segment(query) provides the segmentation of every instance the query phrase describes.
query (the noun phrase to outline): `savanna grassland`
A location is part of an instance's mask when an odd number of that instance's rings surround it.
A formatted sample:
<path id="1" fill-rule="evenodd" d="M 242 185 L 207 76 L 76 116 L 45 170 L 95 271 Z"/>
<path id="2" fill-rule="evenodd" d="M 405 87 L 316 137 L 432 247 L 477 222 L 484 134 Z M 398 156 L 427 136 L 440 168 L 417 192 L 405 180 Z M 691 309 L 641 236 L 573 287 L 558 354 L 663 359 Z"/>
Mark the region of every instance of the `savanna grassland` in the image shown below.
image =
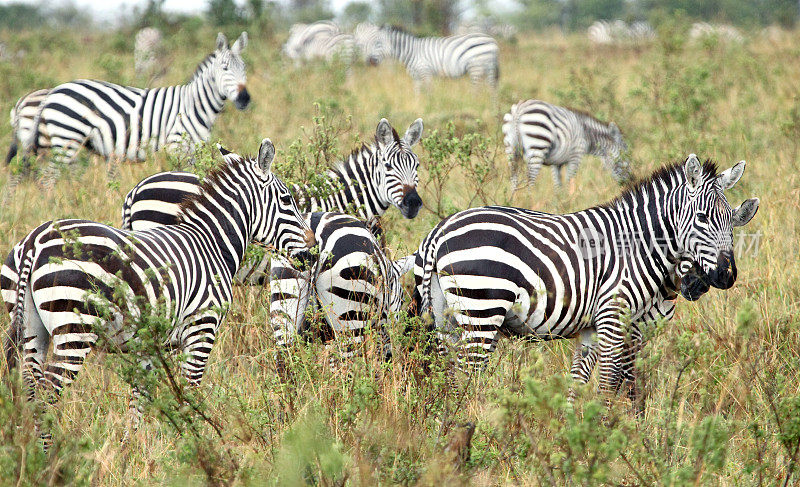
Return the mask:
<path id="1" fill-rule="evenodd" d="M 329 350 L 319 343 L 297 344 L 290 357 L 291 380 L 282 385 L 276 374 L 266 289 L 240 289 L 218 338 L 200 391 L 164 386 L 153 390 L 142 427 L 122 446 L 129 394 L 125 361 L 113 355 L 93 354 L 75 384 L 65 393 L 54 415 L 54 450 L 48 458 L 38 446 L 32 416 L 16 375 L 0 384 L 0 484 L 67 483 L 105 485 L 201 483 L 355 485 L 565 485 L 790 485 L 796 482 L 800 436 L 800 276 L 798 260 L 800 233 L 800 33 L 771 41 L 753 32 L 745 45 L 687 44 L 679 26 L 665 27 L 652 45 L 598 49 L 580 37 L 551 32 L 521 35 L 515 43 L 501 43 L 500 84 L 496 104 L 487 91 L 464 80 L 439 80 L 418 96 L 402 66 L 354 67 L 349 77 L 343 67 L 318 65 L 296 68 L 279 56 L 284 33 L 270 37 L 252 31 L 245 57 L 253 104 L 242 113 L 227 105 L 211 136 L 233 151 L 253 153 L 263 137 L 270 137 L 278 148 L 276 172 L 298 179 L 371 138 L 379 119 L 386 116 L 401 133 L 418 116 L 424 120 L 420 193 L 426 206 L 415 220 L 404 220 L 395 209 L 385 215 L 388 244 L 397 256 L 410 252 L 439 219 L 453 211 L 490 202 L 556 212 L 579 210 L 608 200 L 621 191 L 596 158 L 587 158 L 565 193 L 556 195 L 547 168 L 532 187 L 511 194 L 499 122 L 512 103 L 530 97 L 580 108 L 619 125 L 630 148 L 634 173 L 640 176 L 693 152 L 727 167 L 744 158 L 748 164 L 743 179 L 727 195 L 733 207 L 752 195 L 761 198 L 761 208 L 751 224 L 736 232 L 761 235 L 756 245 L 737 254 L 738 280 L 730 291 L 713 290 L 696 303 L 679 300 L 674 320 L 652 327 L 639 366 L 646 398 L 644 417 L 636 418 L 623 398 L 607 409 L 594 384 L 580 390 L 573 408 L 565 401 L 573 342 L 564 340 L 542 344 L 504 339 L 485 371 L 450 389 L 437 358 L 425 376 L 418 351 L 404 351 L 403 319 L 391 323 L 397 350 L 392 364 L 382 364 L 371 355 L 335 372 L 326 367 Z M 133 74 L 132 33 L 0 32 L 0 40 L 27 53 L 21 61 L 0 61 L 0 106 L 5 114 L 22 94 L 85 76 L 138 86 Z M 87 168 L 60 182 L 52 193 L 44 194 L 30 178 L 0 210 L 0 248 L 4 252 L 42 221 L 76 216 L 118 225 L 123 195 L 144 176 L 182 164 L 159 153 L 144 163 L 123 165 L 119 182 L 108 182 L 103 162 L 87 155 L 80 162 Z M 199 61 L 214 48 L 214 30 L 189 28 L 167 37 L 164 85 L 185 82 Z M 5 115 L 0 120 L 0 148 L 10 141 L 10 123 Z M 0 188 L 10 171 L 0 169 Z M 469 422 L 476 426 L 468 442 Z"/>

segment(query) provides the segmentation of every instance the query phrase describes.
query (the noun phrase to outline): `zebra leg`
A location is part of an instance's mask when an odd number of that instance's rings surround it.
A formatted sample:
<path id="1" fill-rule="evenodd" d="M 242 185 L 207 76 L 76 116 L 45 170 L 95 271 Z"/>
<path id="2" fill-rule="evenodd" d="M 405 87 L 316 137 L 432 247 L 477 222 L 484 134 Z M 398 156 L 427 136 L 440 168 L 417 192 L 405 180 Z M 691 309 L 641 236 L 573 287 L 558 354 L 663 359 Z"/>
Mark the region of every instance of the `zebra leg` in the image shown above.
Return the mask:
<path id="1" fill-rule="evenodd" d="M 629 328 L 629 333 L 628 342 L 622 359 L 621 370 L 621 375 L 623 383 L 623 387 L 627 390 L 627 396 L 631 402 L 635 414 L 640 417 L 644 414 L 644 405 L 642 399 L 639 395 L 637 380 L 639 379 L 636 373 L 635 362 L 642 345 L 643 339 L 640 325 L 644 325 L 644 321 L 638 320 L 636 322 L 632 322 Z"/>
<path id="2" fill-rule="evenodd" d="M 580 331 L 579 343 L 574 352 L 571 369 L 571 375 L 573 380 L 582 384 L 588 383 L 591 378 L 592 373 L 596 364 L 598 355 L 597 350 L 597 342 L 595 332 L 591 327 Z M 573 402 L 575 395 L 574 390 L 570 389 L 568 397 L 569 402 Z"/>
<path id="3" fill-rule="evenodd" d="M 140 389 L 137 385 L 133 385 L 129 402 L 128 417 L 128 423 L 125 428 L 124 434 L 121 443 L 126 443 L 130 437 L 131 433 L 137 431 L 140 426 L 143 414 L 141 398 L 142 394 Z M 143 360 L 139 363 L 143 369 L 147 371 L 151 371 L 153 366 L 151 360 Z"/>
<path id="4" fill-rule="evenodd" d="M 576 174 L 581 162 L 582 156 L 573 156 L 566 164 L 567 168 L 566 173 L 566 182 L 568 183 L 573 180 Z"/>
<path id="5" fill-rule="evenodd" d="M 528 180 L 528 184 L 533 184 L 535 181 L 544 163 L 544 157 L 543 157 L 537 153 L 531 156 L 527 157 Z"/>
<path id="6" fill-rule="evenodd" d="M 562 187 L 562 165 L 551 165 L 553 180 L 554 186 L 556 190 L 560 190 Z"/>
<path id="7" fill-rule="evenodd" d="M 181 364 L 182 373 L 190 385 L 196 387 L 200 385 L 208 359 L 214 344 L 216 335 L 221 317 L 211 310 L 203 310 L 201 315 L 193 319 L 185 328 L 181 349 L 185 359 Z"/>
<path id="8" fill-rule="evenodd" d="M 610 395 L 614 394 L 619 390 L 621 379 L 621 367 L 623 355 L 625 348 L 622 323 L 619 319 L 619 313 L 614 313 L 613 316 L 607 315 L 596 320 L 596 325 L 599 347 L 599 368 L 600 390 Z"/>
<path id="9" fill-rule="evenodd" d="M 290 378 L 286 364 L 286 352 L 300 330 L 305 317 L 305 312 L 309 302 L 311 291 L 310 274 L 298 271 L 292 267 L 289 261 L 280 255 L 273 259 L 270 274 L 270 319 L 277 348 L 275 357 L 277 373 L 283 382 L 287 382 Z"/>

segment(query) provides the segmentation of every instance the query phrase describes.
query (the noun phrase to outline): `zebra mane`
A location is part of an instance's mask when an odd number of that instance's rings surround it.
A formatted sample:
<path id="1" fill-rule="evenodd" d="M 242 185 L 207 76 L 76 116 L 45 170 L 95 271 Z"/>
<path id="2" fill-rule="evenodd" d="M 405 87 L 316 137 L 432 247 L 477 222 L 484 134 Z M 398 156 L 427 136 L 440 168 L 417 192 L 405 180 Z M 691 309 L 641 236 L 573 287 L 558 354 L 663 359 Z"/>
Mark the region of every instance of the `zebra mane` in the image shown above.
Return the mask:
<path id="1" fill-rule="evenodd" d="M 668 186 L 672 185 L 676 181 L 682 181 L 684 178 L 684 161 L 680 161 L 660 167 L 649 175 L 628 184 L 621 194 L 609 201 L 597 206 L 600 208 L 612 208 L 624 203 L 629 203 L 635 200 L 638 195 L 649 192 L 652 187 L 657 183 L 663 183 Z M 708 158 L 703 164 L 703 173 L 704 179 L 716 177 L 718 173 L 718 165 Z"/>
<path id="2" fill-rule="evenodd" d="M 608 126 L 610 122 L 604 121 L 599 119 L 593 115 L 581 109 L 577 109 L 569 106 L 565 106 L 565 108 L 589 120 L 603 125 Z"/>
<path id="3" fill-rule="evenodd" d="M 190 83 L 196 79 L 204 72 L 207 67 L 211 65 L 216 57 L 216 51 L 209 54 L 200 62 L 190 78 L 189 83 Z"/>
<path id="4" fill-rule="evenodd" d="M 367 151 L 372 151 L 373 147 L 380 147 L 376 135 L 374 138 L 374 145 L 370 146 L 363 142 L 361 146 L 353 149 L 348 156 L 337 161 L 331 166 L 331 171 L 340 172 L 345 169 L 350 161 L 357 158 L 357 156 Z M 392 133 L 395 142 L 399 144 L 401 139 L 397 131 L 392 126 Z"/>
<path id="5" fill-rule="evenodd" d="M 201 179 L 199 192 L 186 196 L 180 204 L 178 212 L 176 216 L 178 224 L 185 221 L 185 215 L 198 209 L 202 202 L 206 201 L 208 195 L 216 191 L 214 188 L 223 180 L 225 176 L 235 172 L 238 168 L 255 157 L 239 155 L 230 152 L 224 155 L 225 163 L 218 165 L 214 168 Z"/>
<path id="6" fill-rule="evenodd" d="M 390 32 L 394 32 L 409 35 L 414 37 L 418 37 L 416 35 L 405 28 L 401 26 L 392 24 L 385 24 L 380 27 L 381 30 L 385 30 Z"/>

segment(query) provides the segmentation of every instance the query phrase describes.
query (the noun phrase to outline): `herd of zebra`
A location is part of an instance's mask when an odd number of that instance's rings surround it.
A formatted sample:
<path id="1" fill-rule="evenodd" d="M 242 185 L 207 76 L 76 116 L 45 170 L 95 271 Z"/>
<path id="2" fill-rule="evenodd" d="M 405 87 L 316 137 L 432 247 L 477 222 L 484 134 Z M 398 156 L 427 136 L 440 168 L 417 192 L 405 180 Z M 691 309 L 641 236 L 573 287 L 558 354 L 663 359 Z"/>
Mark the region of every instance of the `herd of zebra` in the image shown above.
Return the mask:
<path id="1" fill-rule="evenodd" d="M 729 289 L 738 277 L 733 252 L 733 228 L 748 223 L 760 204 L 756 197 L 732 209 L 724 194 L 743 176 L 744 160 L 723 172 L 693 154 L 629 186 L 615 200 L 571 214 L 553 214 L 495 205 L 459 211 L 436 224 L 411 255 L 392 260 L 384 246 L 378 219 L 393 206 L 407 219 L 416 218 L 424 204 L 418 192 L 420 160 L 414 149 L 423 136 L 423 119 L 414 120 L 401 136 L 386 119 L 379 120 L 373 138 L 328 170 L 323 191 L 300 184 L 288 187 L 270 169 L 275 156 L 274 144 L 265 137 L 253 158 L 217 146 L 224 162 L 202 179 L 190 172 L 163 172 L 147 177 L 129 191 L 123 202 L 120 228 L 78 218 L 43 222 L 13 247 L 0 269 L 0 292 L 11 321 L 5 344 L 7 365 L 19 366 L 31 401 L 52 403 L 80 371 L 88 354 L 96 348 L 127 354 L 138 339 L 137 330 L 155 316 L 170 324 L 163 347 L 183 354 L 182 373 L 192 386 L 200 383 L 220 326 L 231 306 L 233 284 L 270 286 L 270 322 L 277 345 L 276 370 L 283 377 L 283 357 L 295 338 L 309 331 L 307 308 L 319 309 L 342 361 L 364 352 L 367 337 L 377 336 L 387 361 L 396 353 L 385 330 L 388 322 L 404 309 L 426 323 L 455 370 L 481 370 L 501 335 L 527 336 L 539 340 L 580 337 L 571 370 L 574 380 L 586 383 L 598 363 L 601 391 L 614 395 L 626 382 L 630 398 L 636 400 L 634 362 L 641 345 L 641 327 L 656 319 L 671 319 L 678 294 L 695 301 L 712 287 Z M 250 102 L 242 53 L 249 40 L 244 32 L 232 45 L 219 33 L 214 51 L 201 62 L 187 85 L 150 89 L 129 88 L 103 81 L 77 80 L 23 97 L 12 110 L 14 138 L 7 160 L 31 155 L 50 148 L 51 158 L 72 158 L 82 146 L 110 159 L 140 160 L 159 149 L 193 152 L 194 144 L 208 140 L 215 120 L 228 98 L 241 110 Z M 585 154 L 598 155 L 617 182 L 631 179 L 621 129 L 585 113 L 532 99 L 515 103 L 503 119 L 502 132 L 513 175 L 522 160 L 531 184 L 543 165 L 549 165 L 559 186 L 564 165 L 571 179 Z M 387 56 L 401 54 L 410 70 L 421 78 L 438 73 L 433 64 L 446 61 L 453 45 L 443 42 L 421 43 L 402 31 L 373 29 Z M 496 51 L 486 50 L 481 36 L 462 36 L 464 52 L 495 53 L 466 66 L 496 79 Z M 131 405 L 132 426 L 141 418 L 140 392 L 134 383 Z M 413 293 L 407 306 L 401 276 L 414 269 Z M 274 250 L 265 256 L 245 258 L 252 243 Z M 40 425 L 46 449 L 50 434 Z"/>
<path id="2" fill-rule="evenodd" d="M 654 40 L 656 36 L 655 30 L 648 22 L 640 21 L 629 23 L 619 19 L 613 21 L 599 20 L 590 25 L 587 30 L 588 39 L 594 44 L 601 45 L 628 44 L 636 44 L 648 42 Z M 734 43 L 742 43 L 744 38 L 740 31 L 734 26 L 723 24 L 711 24 L 707 22 L 697 22 L 692 24 L 688 32 L 688 38 L 693 41 L 713 38 L 723 42 Z M 776 35 L 774 26 L 772 31 L 765 30 L 764 34 L 772 37 Z"/>

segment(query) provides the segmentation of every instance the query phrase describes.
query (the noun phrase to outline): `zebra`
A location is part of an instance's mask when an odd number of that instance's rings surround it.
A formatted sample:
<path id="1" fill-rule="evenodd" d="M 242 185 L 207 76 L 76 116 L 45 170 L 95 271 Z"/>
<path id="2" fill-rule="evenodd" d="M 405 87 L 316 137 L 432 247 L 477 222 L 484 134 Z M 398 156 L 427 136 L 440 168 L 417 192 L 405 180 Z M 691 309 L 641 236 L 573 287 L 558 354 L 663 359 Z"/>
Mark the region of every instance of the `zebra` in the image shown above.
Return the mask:
<path id="1" fill-rule="evenodd" d="M 655 32 L 649 23 L 644 21 L 639 21 L 628 24 L 621 20 L 609 21 L 603 20 L 599 20 L 590 25 L 587 30 L 587 35 L 589 39 L 593 44 L 604 45 L 618 44 L 630 42 L 637 43 L 649 41 L 655 38 Z"/>
<path id="2" fill-rule="evenodd" d="M 292 344 L 297 333 L 307 333 L 306 312 L 309 302 L 324 315 L 325 321 L 343 352 L 340 357 L 346 360 L 358 353 L 366 330 L 370 324 L 376 325 L 382 340 L 383 355 L 387 358 L 391 355 L 391 348 L 383 325 L 391 314 L 401 312 L 403 300 L 402 276 L 410 270 L 414 262 L 413 254 L 391 262 L 376 238 L 363 222 L 349 215 L 336 212 L 305 213 L 304 219 L 314 233 L 319 252 L 317 263 L 313 270 L 299 270 L 284 257 L 279 256 L 274 259 L 270 274 L 270 316 L 276 343 L 281 351 Z M 286 373 L 283 363 L 283 352 L 278 352 L 278 370 L 283 378 Z"/>
<path id="3" fill-rule="evenodd" d="M 739 44 L 743 42 L 744 38 L 740 31 L 734 26 L 723 24 L 712 24 L 705 22 L 697 22 L 691 25 L 689 33 L 689 39 L 696 41 L 711 38 L 715 38 L 721 41 L 726 42 Z"/>
<path id="4" fill-rule="evenodd" d="M 748 199 L 732 211 L 722 191 L 732 188 L 744 172 L 744 160 L 718 175 L 715 163 L 701 163 L 694 153 L 681 162 L 666 166 L 629 188 L 609 203 L 571 214 L 555 215 L 523 209 L 493 206 L 460 211 L 443 220 L 422 240 L 415 262 L 415 289 L 412 308 L 419 315 L 433 318 L 442 349 L 456 348 L 458 368 L 469 370 L 482 367 L 502 332 L 544 340 L 580 336 L 582 344 L 592 344 L 591 333 L 597 333 L 597 352 L 573 363 L 572 376 L 584 383 L 599 360 L 601 391 L 616 392 L 626 367 L 622 361 L 634 355 L 626 351 L 623 322 L 629 318 L 632 322 L 671 312 L 663 307 L 669 295 L 664 282 L 679 272 L 675 268 L 683 259 L 695 263 L 704 283 L 723 290 L 732 287 L 737 276 L 733 252 L 733 228 L 748 223 L 758 210 L 759 198 Z"/>
<path id="5" fill-rule="evenodd" d="M 305 185 L 293 184 L 292 191 L 301 210 L 305 212 L 338 211 L 352 214 L 363 221 L 374 221 L 391 206 L 397 207 L 405 218 L 414 219 L 422 206 L 422 201 L 417 191 L 419 159 L 412 149 L 420 140 L 423 130 L 422 118 L 415 120 L 408 128 L 404 136 L 400 137 L 384 117 L 377 125 L 374 145 L 363 145 L 352 153 L 347 159 L 335 165 L 328 173 L 325 186 L 327 197 Z M 196 175 L 186 172 L 164 172 L 145 178 L 126 195 L 122 213 L 122 229 L 131 230 L 149 229 L 160 225 L 173 224 L 181 201 L 187 196 L 197 191 L 199 181 Z M 248 262 L 239 273 L 240 280 L 250 284 L 262 284 L 267 274 L 266 268 L 270 259 L 261 259 L 256 262 Z"/>
<path id="6" fill-rule="evenodd" d="M 309 25 L 303 24 L 296 24 L 292 26 L 289 37 L 283 47 L 284 55 L 297 63 L 317 59 L 323 59 L 329 62 L 337 58 L 343 61 L 346 65 L 350 65 L 353 59 L 355 43 L 352 35 L 341 32 L 337 25 L 329 21 L 319 21 Z"/>
<path id="7" fill-rule="evenodd" d="M 496 40 L 488 35 L 477 33 L 444 37 L 417 37 L 397 27 L 384 27 L 372 30 L 366 24 L 355 38 L 369 64 L 377 65 L 387 57 L 395 58 L 403 64 L 414 81 L 416 90 L 419 91 L 421 86 L 429 83 L 434 76 L 457 78 L 468 74 L 473 83 L 483 80 L 489 84 L 492 89 L 496 88 L 499 74 L 498 54 L 499 50 Z"/>
<path id="8" fill-rule="evenodd" d="M 611 173 L 615 180 L 621 183 L 630 178 L 630 163 L 622 156 L 628 148 L 617 125 L 613 122 L 605 123 L 584 112 L 554 105 L 540 100 L 525 100 L 512 105 L 510 112 L 504 115 L 502 127 L 505 149 L 508 159 L 511 176 L 511 185 L 515 190 L 518 184 L 517 161 L 522 159 L 527 166 L 528 184 L 534 184 L 542 165 L 550 165 L 553 171 L 553 177 L 556 188 L 562 188 L 562 167 L 567 166 L 566 177 L 568 183 L 574 176 L 584 155 L 589 154 L 602 158 L 604 165 Z"/>
<path id="9" fill-rule="evenodd" d="M 26 140 L 21 141 L 23 150 L 37 153 L 41 149 L 49 148 L 54 150 L 52 160 L 43 178 L 43 186 L 50 190 L 55 182 L 56 160 L 71 163 L 80 147 L 85 146 L 107 159 L 112 178 L 116 169 L 116 158 L 143 160 L 148 150 L 183 148 L 188 153 L 195 144 L 208 140 L 212 127 L 227 98 L 232 99 L 237 109 L 244 110 L 251 100 L 246 87 L 245 65 L 240 55 L 249 40 L 244 31 L 233 45 L 229 47 L 227 39 L 222 33 L 217 34 L 216 49 L 200 63 L 188 84 L 152 89 L 142 89 L 122 86 L 103 81 L 79 80 L 66 83 L 53 88 L 41 103 L 32 123 L 33 131 Z M 8 159 L 13 158 L 17 150 L 9 151 Z"/>
<path id="10" fill-rule="evenodd" d="M 88 354 L 102 337 L 106 350 L 126 353 L 135 337 L 137 323 L 145 314 L 159 316 L 172 324 L 165 346 L 182 352 L 187 358 L 180 366 L 189 385 L 199 385 L 218 330 L 231 300 L 231 282 L 250 241 L 262 241 L 297 256 L 307 256 L 315 240 L 284 183 L 269 171 L 276 150 L 269 139 L 263 139 L 256 158 L 246 158 L 219 147 L 227 164 L 211 172 L 204 180 L 200 193 L 182 203 L 177 224 L 139 232 L 122 231 L 96 222 L 72 219 L 46 222 L 30 233 L 21 244 L 22 264 L 16 282 L 3 281 L 4 297 L 10 290 L 16 294 L 6 350 L 9 365 L 15 366 L 18 352 L 22 355 L 21 367 L 30 400 L 38 400 L 42 389 L 51 392 L 49 402 L 54 402 L 65 386 L 74 380 Z M 130 405 L 135 428 L 141 415 L 137 399 Z M 48 346 L 52 342 L 54 351 L 48 361 Z M 42 435 L 48 447 L 49 433 Z M 145 368 L 152 365 L 143 358 Z M 134 399 L 139 394 L 134 386 Z"/>
<path id="11" fill-rule="evenodd" d="M 136 77 L 147 79 L 148 81 L 163 75 L 164 71 L 158 65 L 162 47 L 162 34 L 160 30 L 152 27 L 145 27 L 136 33 L 134 45 L 134 65 Z"/>

